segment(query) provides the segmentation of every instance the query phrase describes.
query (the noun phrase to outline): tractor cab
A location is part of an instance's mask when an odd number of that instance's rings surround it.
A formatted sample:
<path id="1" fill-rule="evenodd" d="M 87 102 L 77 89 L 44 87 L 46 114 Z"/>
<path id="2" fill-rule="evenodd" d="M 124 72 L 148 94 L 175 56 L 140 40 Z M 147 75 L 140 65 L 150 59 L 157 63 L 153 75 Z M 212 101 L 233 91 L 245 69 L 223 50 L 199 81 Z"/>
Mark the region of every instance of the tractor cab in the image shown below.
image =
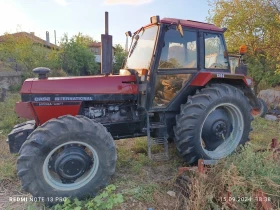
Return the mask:
<path id="1" fill-rule="evenodd" d="M 192 90 L 186 87 L 199 72 L 208 72 L 227 73 L 231 73 L 228 56 L 223 34 L 225 30 L 219 28 L 212 24 L 204 23 L 195 21 L 166 18 L 160 20 L 158 16 L 151 17 L 151 23 L 135 32 L 132 37 L 132 41 L 128 56 L 123 68 L 119 71 L 121 75 L 137 74 L 146 80 L 141 83 L 147 82 L 147 97 L 142 97 L 141 104 L 149 110 L 167 109 L 174 110 L 178 108 L 175 104 L 181 104 L 182 100 L 176 101 L 176 96 L 180 93 L 183 88 L 188 89 L 189 95 Z M 143 76 L 142 71 L 148 74 Z"/>

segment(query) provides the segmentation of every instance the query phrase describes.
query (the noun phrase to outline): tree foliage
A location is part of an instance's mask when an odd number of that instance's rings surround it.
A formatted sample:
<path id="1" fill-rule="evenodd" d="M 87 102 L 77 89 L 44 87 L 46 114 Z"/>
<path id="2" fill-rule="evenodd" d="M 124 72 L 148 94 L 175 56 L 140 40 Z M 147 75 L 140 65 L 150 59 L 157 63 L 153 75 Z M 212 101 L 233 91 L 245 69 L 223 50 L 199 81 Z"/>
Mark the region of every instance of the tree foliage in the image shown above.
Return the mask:
<path id="1" fill-rule="evenodd" d="M 124 49 L 120 44 L 118 44 L 114 46 L 115 48 L 114 55 L 115 53 L 115 61 L 113 65 L 113 71 L 114 73 L 118 73 L 121 68 L 123 68 L 123 65 L 127 56 L 127 52 Z"/>
<path id="2" fill-rule="evenodd" d="M 280 50 L 279 46 L 280 42 L 280 17 L 279 12 L 280 4 L 280 0 L 208 0 L 211 7 L 209 14 L 209 21 L 222 28 L 227 28 L 225 35 L 226 40 L 229 51 L 234 52 L 238 52 L 239 47 L 245 43 L 248 47 L 247 62 L 250 75 L 254 80 L 256 89 L 261 82 L 270 84 L 271 85 L 275 85 L 280 83 L 280 77 L 277 73 L 278 69 L 280 69 L 279 63 L 280 59 Z"/>
<path id="3" fill-rule="evenodd" d="M 18 36 L 16 37 L 9 34 L 5 34 L 5 42 L 0 44 L 0 59 L 16 66 L 15 68 L 20 70 L 24 72 L 24 76 L 27 77 L 32 76 L 32 69 L 33 69 L 39 66 L 46 66 L 52 69 L 56 70 L 60 68 L 58 57 L 58 51 L 53 49 L 48 49 L 39 44 L 34 44 L 31 39 L 25 36 Z"/>
<path id="4" fill-rule="evenodd" d="M 88 47 L 88 44 L 94 42 L 92 38 L 88 36 L 80 34 L 76 35 L 69 39 L 67 35 L 64 36 L 61 42 L 61 46 L 56 49 L 51 49 L 47 48 L 41 44 L 35 43 L 27 36 L 14 36 L 11 34 L 6 34 L 4 39 L 5 41 L 0 44 L 0 60 L 11 64 L 16 65 L 16 69 L 18 69 L 24 72 L 24 78 L 29 77 L 36 76 L 32 74 L 32 69 L 40 66 L 49 67 L 52 71 L 50 76 L 57 76 L 76 75 L 86 75 L 95 74 L 98 72 L 99 68 L 95 60 L 95 57 Z"/>
<path id="5" fill-rule="evenodd" d="M 95 57 L 88 47 L 89 42 L 90 43 L 94 41 L 90 37 L 86 36 L 84 36 L 80 33 L 70 39 L 69 40 L 67 35 L 64 35 L 64 36 L 61 42 L 61 47 L 60 58 L 63 69 L 69 74 L 72 75 L 89 75 L 98 73 L 99 67 L 95 61 Z"/>

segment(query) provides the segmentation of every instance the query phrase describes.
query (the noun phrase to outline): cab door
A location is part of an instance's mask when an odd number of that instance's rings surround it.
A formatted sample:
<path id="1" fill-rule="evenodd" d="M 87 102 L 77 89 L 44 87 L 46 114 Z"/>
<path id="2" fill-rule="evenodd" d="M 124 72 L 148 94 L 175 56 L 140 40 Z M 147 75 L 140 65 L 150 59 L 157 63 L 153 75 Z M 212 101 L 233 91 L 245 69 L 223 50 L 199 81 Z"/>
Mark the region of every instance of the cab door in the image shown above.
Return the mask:
<path id="1" fill-rule="evenodd" d="M 197 72 L 199 68 L 199 58 L 198 54 L 199 44 L 198 30 L 190 29 L 185 28 L 183 37 L 177 30 L 175 26 L 164 26 L 162 36 L 159 44 L 158 45 L 158 52 L 161 54 L 158 56 L 156 68 L 153 69 L 153 85 L 154 85 L 151 89 L 152 94 L 149 102 L 150 110 L 160 110 L 165 109 L 167 110 L 170 105 L 176 98 L 180 92 L 184 91 L 189 83 L 193 77 Z"/>

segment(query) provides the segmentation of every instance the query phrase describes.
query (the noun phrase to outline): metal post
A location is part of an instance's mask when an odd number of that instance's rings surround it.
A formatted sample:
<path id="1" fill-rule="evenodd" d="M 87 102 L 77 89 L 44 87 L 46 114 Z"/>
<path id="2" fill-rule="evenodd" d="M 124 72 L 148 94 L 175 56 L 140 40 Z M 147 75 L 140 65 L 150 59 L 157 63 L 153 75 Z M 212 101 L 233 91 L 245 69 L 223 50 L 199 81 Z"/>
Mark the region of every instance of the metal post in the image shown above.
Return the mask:
<path id="1" fill-rule="evenodd" d="M 54 34 L 55 44 L 56 46 L 56 30 L 54 30 Z"/>
<path id="2" fill-rule="evenodd" d="M 50 44 L 49 33 L 50 32 L 46 31 L 46 45 L 49 46 Z"/>

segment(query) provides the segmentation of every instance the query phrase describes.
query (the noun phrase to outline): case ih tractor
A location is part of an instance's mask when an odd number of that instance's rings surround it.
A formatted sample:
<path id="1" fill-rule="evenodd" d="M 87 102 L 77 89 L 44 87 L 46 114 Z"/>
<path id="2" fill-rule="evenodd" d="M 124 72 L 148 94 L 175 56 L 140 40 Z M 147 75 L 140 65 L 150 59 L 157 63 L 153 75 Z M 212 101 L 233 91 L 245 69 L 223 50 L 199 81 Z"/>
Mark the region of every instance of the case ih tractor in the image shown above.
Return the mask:
<path id="1" fill-rule="evenodd" d="M 260 110 L 260 104 L 251 89 L 252 80 L 244 74 L 231 74 L 229 60 L 223 34 L 225 30 L 209 24 L 194 21 L 166 18 L 161 20 L 157 16 L 150 18 L 151 22 L 134 33 L 126 62 L 118 75 L 112 75 L 110 44 L 110 35 L 103 35 L 102 60 L 109 63 L 102 63 L 103 75 L 79 77 L 47 78 L 48 68 L 37 68 L 33 71 L 38 74 L 38 78 L 27 79 L 20 90 L 21 102 L 16 103 L 17 116 L 32 120 L 15 126 L 7 138 L 12 153 L 18 153 L 17 170 L 23 189 L 36 197 L 44 198 L 47 203 L 56 202 L 59 197 L 74 197 L 83 198 L 89 195 L 94 195 L 106 185 L 115 171 L 117 156 L 114 140 L 146 136 L 148 141 L 148 154 L 151 159 L 159 160 L 168 159 L 168 141 L 174 140 L 179 154 L 187 164 L 194 164 L 201 158 L 208 160 L 218 160 L 231 154 L 241 145 L 247 142 L 253 119 L 251 109 Z"/>

